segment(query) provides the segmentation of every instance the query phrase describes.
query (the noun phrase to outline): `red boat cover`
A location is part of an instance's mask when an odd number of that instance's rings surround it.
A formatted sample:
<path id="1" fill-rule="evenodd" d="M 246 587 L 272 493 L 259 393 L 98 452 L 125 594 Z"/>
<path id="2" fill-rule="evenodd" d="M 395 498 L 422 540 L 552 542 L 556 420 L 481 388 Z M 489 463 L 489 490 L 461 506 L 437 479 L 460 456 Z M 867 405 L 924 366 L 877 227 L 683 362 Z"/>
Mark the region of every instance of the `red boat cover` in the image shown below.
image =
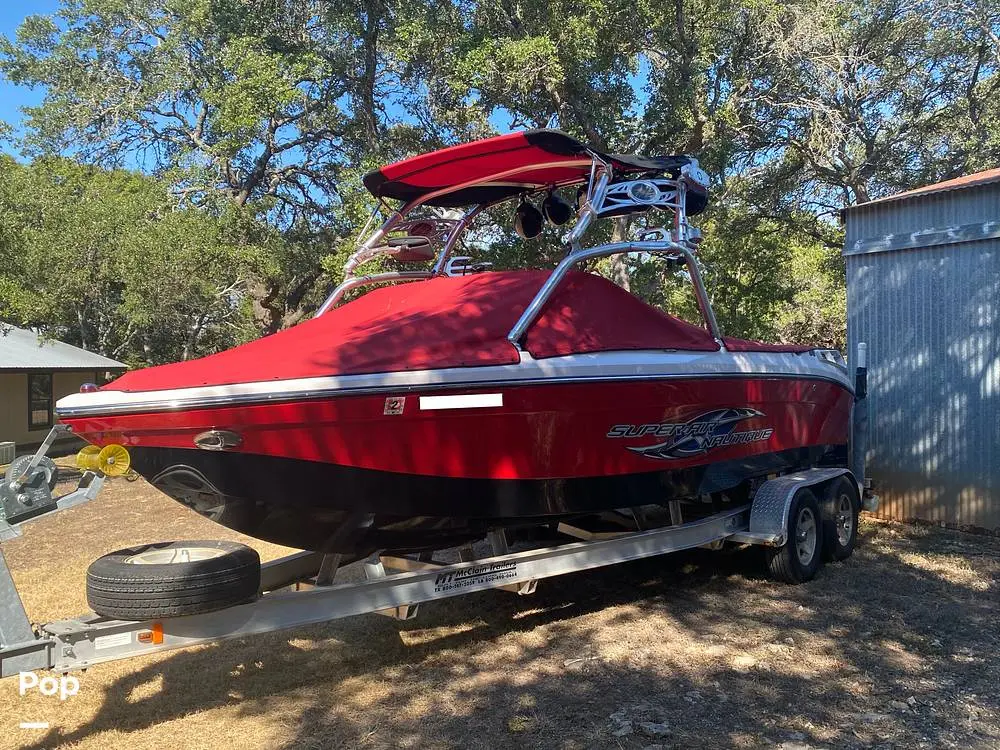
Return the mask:
<path id="1" fill-rule="evenodd" d="M 548 276 L 548 270 L 484 273 L 452 278 L 445 277 L 375 289 L 349 303 L 289 329 L 202 359 L 132 371 L 104 387 L 110 390 L 141 391 L 311 377 L 455 367 L 510 364 L 520 361 L 516 350 L 505 336 Z M 585 272 L 570 272 L 559 286 L 526 337 L 526 349 L 536 358 L 600 351 L 655 349 L 714 351 L 719 348 L 707 330 L 666 315 L 605 279 Z"/>
<path id="2" fill-rule="evenodd" d="M 428 205 L 457 207 L 480 203 L 488 203 L 554 186 L 582 184 L 589 180 L 593 153 L 597 153 L 620 174 L 679 174 L 680 168 L 692 160 L 685 156 L 645 157 L 634 155 L 604 154 L 560 131 L 541 129 L 509 134 L 458 145 L 417 156 L 385 166 L 363 176 L 364 185 L 376 197 L 410 201 L 441 191 L 437 197 L 428 197 L 423 201 Z M 704 209 L 707 199 L 706 194 L 690 188 L 686 208 L 691 216 Z"/>

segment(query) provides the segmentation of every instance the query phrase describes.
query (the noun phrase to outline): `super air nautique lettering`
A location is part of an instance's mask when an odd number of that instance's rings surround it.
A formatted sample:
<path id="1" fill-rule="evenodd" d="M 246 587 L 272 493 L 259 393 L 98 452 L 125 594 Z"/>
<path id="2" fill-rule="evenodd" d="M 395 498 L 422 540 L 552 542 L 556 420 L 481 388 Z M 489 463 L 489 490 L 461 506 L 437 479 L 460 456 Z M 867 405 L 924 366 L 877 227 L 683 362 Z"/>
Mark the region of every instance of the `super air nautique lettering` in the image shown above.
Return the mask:
<path id="1" fill-rule="evenodd" d="M 736 431 L 736 427 L 739 422 L 756 417 L 764 417 L 763 413 L 751 408 L 725 408 L 703 413 L 686 422 L 673 423 L 619 424 L 611 426 L 606 436 L 610 438 L 625 439 L 651 436 L 670 439 L 653 445 L 640 447 L 626 446 L 628 450 L 652 458 L 661 459 L 684 458 L 700 455 L 712 449 L 728 446 L 768 440 L 773 434 L 773 427 L 764 427 L 752 430 Z"/>

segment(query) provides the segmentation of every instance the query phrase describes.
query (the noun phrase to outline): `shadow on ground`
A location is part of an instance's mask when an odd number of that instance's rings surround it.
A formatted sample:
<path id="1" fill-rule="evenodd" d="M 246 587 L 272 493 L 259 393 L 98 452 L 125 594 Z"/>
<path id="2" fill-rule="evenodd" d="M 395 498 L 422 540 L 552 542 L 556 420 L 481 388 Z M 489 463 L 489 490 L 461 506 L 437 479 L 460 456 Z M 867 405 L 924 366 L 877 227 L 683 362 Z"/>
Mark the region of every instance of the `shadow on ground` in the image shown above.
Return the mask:
<path id="1" fill-rule="evenodd" d="M 375 616 L 178 652 L 110 684 L 94 718 L 72 734 L 51 733 L 30 747 L 47 748 L 78 742 L 104 732 L 131 733 L 192 714 L 229 706 L 236 722 L 264 721 L 267 747 L 560 748 L 729 747 L 784 743 L 800 747 L 1000 747 L 998 636 L 1000 543 L 944 531 L 880 524 L 867 526 L 861 548 L 849 562 L 827 566 L 813 583 L 795 588 L 765 581 L 757 550 L 722 555 L 699 551 L 543 581 L 531 598 L 490 592 L 426 606 L 417 621 L 402 623 Z M 239 723 L 223 728 L 239 736 Z"/>

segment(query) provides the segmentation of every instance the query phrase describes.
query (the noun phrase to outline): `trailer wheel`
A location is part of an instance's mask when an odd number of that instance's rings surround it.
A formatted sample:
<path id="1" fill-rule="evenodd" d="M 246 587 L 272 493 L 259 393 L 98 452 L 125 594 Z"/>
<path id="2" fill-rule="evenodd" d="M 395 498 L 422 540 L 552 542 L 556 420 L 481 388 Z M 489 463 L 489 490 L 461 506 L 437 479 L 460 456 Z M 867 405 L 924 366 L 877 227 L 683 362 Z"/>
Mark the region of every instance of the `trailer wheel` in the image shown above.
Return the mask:
<path id="1" fill-rule="evenodd" d="M 808 489 L 803 488 L 797 491 L 791 503 L 786 532 L 786 543 L 778 548 L 766 548 L 768 564 L 772 576 L 777 580 L 789 583 L 796 584 L 811 580 L 815 575 L 822 561 L 823 534 L 819 504 L 814 494 Z"/>
<path id="2" fill-rule="evenodd" d="M 854 483 L 846 477 L 841 477 L 829 483 L 824 494 L 824 500 L 828 505 L 828 513 L 823 523 L 824 535 L 824 552 L 826 559 L 840 561 L 849 557 L 853 552 L 857 539 L 860 504 Z"/>
<path id="3" fill-rule="evenodd" d="M 98 615 L 125 620 L 158 619 L 211 612 L 249 601 L 256 598 L 260 584 L 260 559 L 256 551 L 242 544 L 224 541 L 179 541 L 138 546 L 113 552 L 94 561 L 87 570 L 87 598 L 90 606 Z"/>

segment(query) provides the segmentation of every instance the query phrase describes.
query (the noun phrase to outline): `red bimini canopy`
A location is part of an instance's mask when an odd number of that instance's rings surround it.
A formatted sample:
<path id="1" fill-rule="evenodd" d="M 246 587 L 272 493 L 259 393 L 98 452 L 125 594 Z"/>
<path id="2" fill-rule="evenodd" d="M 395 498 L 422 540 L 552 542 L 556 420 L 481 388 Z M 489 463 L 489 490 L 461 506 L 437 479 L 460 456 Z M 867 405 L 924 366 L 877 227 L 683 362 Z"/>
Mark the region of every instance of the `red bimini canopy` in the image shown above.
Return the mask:
<path id="1" fill-rule="evenodd" d="M 516 271 L 475 274 L 463 277 L 440 277 L 425 281 L 380 288 L 323 315 L 275 334 L 202 359 L 133 371 L 105 386 L 107 390 L 144 391 L 313 377 L 517 363 L 520 356 L 505 336 L 550 274 L 546 271 Z M 587 352 L 654 349 L 716 351 L 719 347 L 708 331 L 660 312 L 604 278 L 578 271 L 566 275 L 527 334 L 525 347 L 535 359 Z"/>
<path id="2" fill-rule="evenodd" d="M 673 156 L 649 158 L 632 155 L 605 154 L 559 131 L 542 129 L 519 132 L 450 147 L 385 166 L 364 176 L 364 185 L 376 197 L 447 207 L 457 207 L 492 202 L 551 187 L 583 184 L 589 180 L 593 155 L 612 165 L 620 175 L 679 175 L 680 168 L 692 161 L 688 156 Z M 688 195 L 687 212 L 692 215 L 704 209 L 706 196 L 691 189 Z"/>

